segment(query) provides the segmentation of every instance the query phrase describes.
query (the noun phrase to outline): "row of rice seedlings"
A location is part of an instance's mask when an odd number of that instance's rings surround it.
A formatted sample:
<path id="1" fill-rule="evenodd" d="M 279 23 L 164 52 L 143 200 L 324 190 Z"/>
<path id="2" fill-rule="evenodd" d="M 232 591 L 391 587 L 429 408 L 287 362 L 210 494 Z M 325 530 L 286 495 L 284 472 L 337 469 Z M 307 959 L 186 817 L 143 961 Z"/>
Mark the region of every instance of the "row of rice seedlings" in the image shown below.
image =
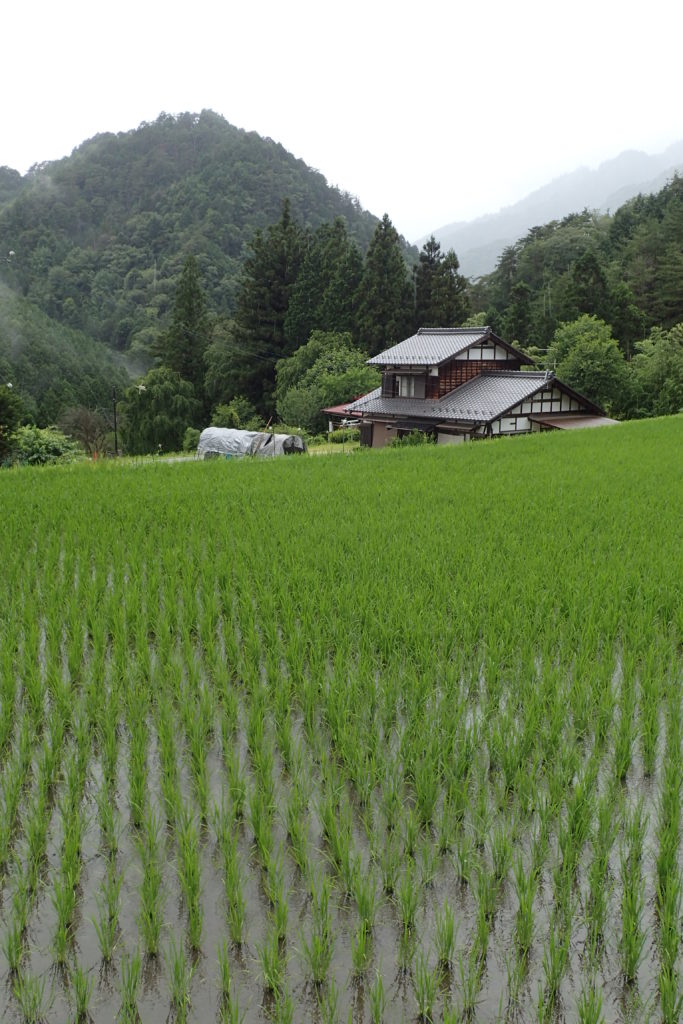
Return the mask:
<path id="1" fill-rule="evenodd" d="M 642 958 L 646 938 L 642 926 L 645 884 L 642 872 L 644 844 L 647 821 L 641 798 L 633 807 L 630 814 L 624 819 L 624 832 L 620 852 L 621 908 L 621 924 L 620 949 L 623 976 L 627 984 L 636 983 L 638 967 Z"/>
<path id="2" fill-rule="evenodd" d="M 659 928 L 660 966 L 658 981 L 660 1008 L 664 1024 L 673 1024 L 683 1014 L 683 989 L 678 967 L 678 957 L 681 941 L 681 907 L 683 891 L 683 875 L 680 866 L 681 789 L 683 785 L 683 756 L 681 752 L 681 699 L 675 680 L 666 703 L 666 749 L 662 769 L 661 788 L 658 809 L 656 873 L 656 895 L 655 902 Z"/>
<path id="3" fill-rule="evenodd" d="M 159 952 L 163 925 L 164 893 L 162 886 L 165 845 L 162 836 L 162 824 L 154 810 L 148 805 L 137 842 L 137 846 L 142 868 L 142 879 L 139 892 L 138 926 L 145 952 L 150 956 L 156 956 Z"/>

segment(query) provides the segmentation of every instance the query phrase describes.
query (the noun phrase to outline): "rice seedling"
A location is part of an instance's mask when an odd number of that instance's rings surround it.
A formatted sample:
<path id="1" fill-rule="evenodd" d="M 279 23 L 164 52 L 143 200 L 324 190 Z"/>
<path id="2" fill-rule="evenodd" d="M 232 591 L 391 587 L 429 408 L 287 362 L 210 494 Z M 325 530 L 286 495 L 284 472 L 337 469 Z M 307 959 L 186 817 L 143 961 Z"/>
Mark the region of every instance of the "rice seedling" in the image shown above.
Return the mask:
<path id="1" fill-rule="evenodd" d="M 318 988 L 325 982 L 334 951 L 335 940 L 329 903 L 330 897 L 330 886 L 327 876 L 312 880 L 311 892 L 312 922 L 310 940 L 302 932 L 300 938 L 302 956 L 309 970 L 312 981 Z"/>
<path id="2" fill-rule="evenodd" d="M 270 929 L 262 945 L 257 947 L 258 958 L 261 966 L 262 981 L 264 989 L 272 994 L 278 993 L 283 987 L 285 979 L 286 960 L 281 943 L 275 930 Z"/>
<path id="3" fill-rule="evenodd" d="M 442 972 L 449 970 L 451 966 L 457 938 L 457 927 L 454 914 L 446 898 L 441 912 L 437 912 L 435 919 L 434 934 L 438 968 Z"/>
<path id="4" fill-rule="evenodd" d="M 45 1011 L 45 977 L 37 978 L 27 974 L 20 973 L 14 979 L 12 988 L 13 994 L 18 1006 L 24 1024 L 43 1024 Z"/>
<path id="5" fill-rule="evenodd" d="M 601 994 L 597 989 L 594 977 L 581 991 L 577 1006 L 577 1012 L 579 1024 L 604 1024 L 605 1019 L 602 1010 L 602 998 Z"/>
<path id="6" fill-rule="evenodd" d="M 120 974 L 120 988 L 121 1004 L 119 1012 L 119 1020 L 126 1024 L 139 1024 L 139 1015 L 137 1007 L 137 999 L 141 973 L 141 959 L 139 954 L 136 950 L 133 954 L 124 954 L 121 959 Z"/>
<path id="7" fill-rule="evenodd" d="M 354 977 L 359 978 L 363 976 L 367 968 L 371 953 L 371 939 L 369 930 L 365 922 L 361 923 L 352 939 L 351 951 L 352 967 Z"/>
<path id="8" fill-rule="evenodd" d="M 421 950 L 415 959 L 413 971 L 412 985 L 418 1012 L 418 1019 L 429 1024 L 433 1021 L 433 1012 L 440 981 L 440 971 L 438 966 L 432 970 L 428 969 L 427 959 Z"/>
<path id="9" fill-rule="evenodd" d="M 101 891 L 97 898 L 98 914 L 97 919 L 93 919 L 93 923 L 97 937 L 102 959 L 106 963 L 110 962 L 115 947 L 120 907 L 120 899 L 122 880 L 122 875 L 116 871 L 114 866 L 110 861 L 103 881 Z"/>
<path id="10" fill-rule="evenodd" d="M 89 1019 L 89 1009 L 94 983 L 94 979 L 90 976 L 77 965 L 70 970 L 69 978 L 73 995 L 75 1011 L 75 1018 L 78 1024 L 82 1024 Z"/>
<path id="11" fill-rule="evenodd" d="M 185 1023 L 190 1005 L 190 985 L 194 971 L 194 967 L 188 963 L 182 943 L 177 943 L 172 935 L 168 948 L 165 953 L 165 959 L 168 976 L 171 1006 L 175 1014 L 176 1021 Z"/>
<path id="12" fill-rule="evenodd" d="M 140 892 L 138 923 L 145 951 L 150 957 L 158 954 L 163 921 L 164 894 L 162 889 L 163 873 L 163 853 L 161 841 L 161 823 L 149 807 L 145 815 L 142 833 L 138 840 L 138 850 L 142 865 L 143 874 Z"/>
<path id="13" fill-rule="evenodd" d="M 318 992 L 318 1008 L 322 1024 L 339 1024 L 338 1010 L 339 1002 L 339 991 L 334 980 L 335 979 L 331 979 L 324 989 Z"/>

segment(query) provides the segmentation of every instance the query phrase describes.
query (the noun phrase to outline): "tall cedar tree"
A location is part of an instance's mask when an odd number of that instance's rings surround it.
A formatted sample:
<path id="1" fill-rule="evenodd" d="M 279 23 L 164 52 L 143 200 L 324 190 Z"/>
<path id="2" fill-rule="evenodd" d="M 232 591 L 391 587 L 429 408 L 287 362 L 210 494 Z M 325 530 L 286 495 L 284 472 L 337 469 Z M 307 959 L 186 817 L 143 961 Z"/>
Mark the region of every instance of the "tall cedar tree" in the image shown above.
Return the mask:
<path id="1" fill-rule="evenodd" d="M 307 343 L 314 329 L 336 332 L 353 332 L 355 325 L 355 312 L 354 299 L 362 274 L 362 256 L 356 243 L 348 237 L 345 221 L 339 216 L 332 224 L 322 224 L 311 236 L 301 268 L 292 292 L 285 322 L 285 334 L 288 344 L 296 348 Z"/>
<path id="2" fill-rule="evenodd" d="M 402 253 L 400 238 L 386 213 L 377 227 L 367 253 L 363 277 L 359 288 L 358 329 L 360 344 L 371 356 L 403 339 L 410 331 L 413 319 L 413 289 L 407 273 Z"/>
<path id="3" fill-rule="evenodd" d="M 184 380 L 192 384 L 196 399 L 204 406 L 205 353 L 210 340 L 211 328 L 201 285 L 198 265 L 194 255 L 189 255 L 186 259 L 175 293 L 170 327 L 160 338 L 157 349 L 162 365 L 174 371 Z"/>
<path id="4" fill-rule="evenodd" d="M 278 359 L 290 356 L 299 344 L 286 340 L 285 325 L 291 294 L 305 255 L 307 238 L 305 230 L 292 220 L 289 199 L 284 199 L 280 221 L 263 231 L 258 230 L 251 241 L 243 268 L 234 321 L 234 337 L 232 343 L 232 363 L 228 394 L 224 395 L 225 402 L 239 394 L 251 401 L 262 414 L 269 415 L 275 411 L 275 365 Z"/>
<path id="5" fill-rule="evenodd" d="M 415 329 L 422 326 L 445 327 L 460 326 L 469 314 L 470 306 L 467 293 L 468 285 L 467 280 L 459 271 L 459 262 L 456 254 L 451 248 L 445 256 L 441 251 L 439 244 L 432 235 L 419 254 L 419 262 L 414 272 L 415 280 Z"/>

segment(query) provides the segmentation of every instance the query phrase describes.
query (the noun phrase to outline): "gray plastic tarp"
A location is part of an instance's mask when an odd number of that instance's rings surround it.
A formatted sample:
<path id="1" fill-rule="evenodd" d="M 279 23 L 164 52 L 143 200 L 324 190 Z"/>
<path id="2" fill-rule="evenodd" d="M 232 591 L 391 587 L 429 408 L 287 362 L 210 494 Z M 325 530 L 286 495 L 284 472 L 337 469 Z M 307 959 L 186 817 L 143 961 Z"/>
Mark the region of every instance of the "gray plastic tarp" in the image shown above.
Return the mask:
<path id="1" fill-rule="evenodd" d="M 276 455 L 301 453 L 307 451 L 304 439 L 297 435 L 252 431 L 215 427 L 209 427 L 202 431 L 197 450 L 197 458 L 219 457 L 259 456 L 264 457 Z"/>

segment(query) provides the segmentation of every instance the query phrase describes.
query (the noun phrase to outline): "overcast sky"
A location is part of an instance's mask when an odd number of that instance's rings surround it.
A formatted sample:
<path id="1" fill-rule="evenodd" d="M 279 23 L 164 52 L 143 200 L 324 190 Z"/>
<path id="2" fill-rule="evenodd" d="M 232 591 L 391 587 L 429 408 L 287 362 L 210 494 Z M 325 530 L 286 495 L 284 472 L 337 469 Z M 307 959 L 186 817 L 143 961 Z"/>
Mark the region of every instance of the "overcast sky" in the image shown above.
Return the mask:
<path id="1" fill-rule="evenodd" d="M 444 224 L 494 212 L 556 176 L 584 165 L 592 167 L 630 147 L 656 153 L 683 136 L 683 90 L 681 86 L 682 5 L 671 0 L 635 4 L 628 0 L 578 0 L 563 5 L 541 0 L 448 2 L 444 0 L 350 0 L 335 4 L 319 0 L 226 0 L 222 3 L 140 0 L 101 4 L 88 0 L 39 1 L 4 5 L 0 162 L 24 172 L 34 163 L 59 158 L 98 132 L 129 130 L 161 113 L 212 109 L 237 126 L 276 139 L 377 215 L 387 212 L 400 232 L 411 241 Z"/>

